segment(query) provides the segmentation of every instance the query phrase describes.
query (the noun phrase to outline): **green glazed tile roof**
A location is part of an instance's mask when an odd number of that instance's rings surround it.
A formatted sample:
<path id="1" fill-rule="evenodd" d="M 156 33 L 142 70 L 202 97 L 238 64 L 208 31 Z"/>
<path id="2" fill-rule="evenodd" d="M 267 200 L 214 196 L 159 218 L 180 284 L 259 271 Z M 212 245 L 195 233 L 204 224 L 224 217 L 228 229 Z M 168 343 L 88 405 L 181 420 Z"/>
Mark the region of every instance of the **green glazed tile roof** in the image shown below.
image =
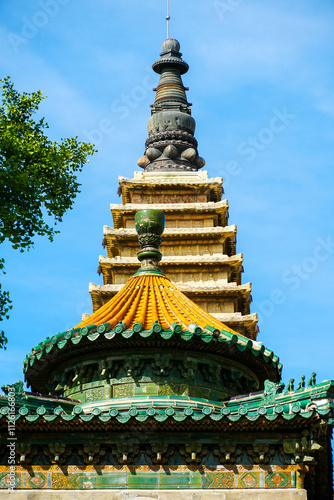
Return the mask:
<path id="1" fill-rule="evenodd" d="M 333 413 L 334 381 L 326 381 L 311 387 L 290 392 L 281 393 L 268 400 L 264 392 L 256 393 L 234 398 L 220 402 L 195 398 L 164 396 L 166 397 L 126 398 L 106 400 L 83 404 L 64 402 L 60 406 L 59 401 L 54 401 L 54 408 L 46 398 L 41 398 L 40 405 L 32 407 L 30 401 L 21 400 L 16 412 L 15 420 L 17 429 L 31 427 L 36 422 L 40 428 L 44 427 L 50 429 L 55 425 L 60 429 L 63 423 L 72 424 L 77 430 L 90 422 L 94 422 L 94 430 L 103 429 L 104 424 L 111 428 L 118 427 L 132 421 L 141 423 L 152 420 L 162 424 L 167 423 L 175 425 L 185 421 L 192 422 L 194 426 L 203 424 L 210 429 L 215 422 L 215 427 L 222 430 L 231 429 L 231 422 L 236 428 L 251 429 L 259 421 L 266 424 L 266 428 L 271 428 L 271 422 L 275 422 L 275 428 L 301 428 L 304 421 L 321 418 L 330 426 L 333 422 Z M 6 398 L 2 397 L 0 401 L 0 427 L 6 425 L 9 410 Z"/>
<path id="2" fill-rule="evenodd" d="M 47 392 L 45 386 L 50 373 L 55 365 L 83 354 L 92 352 L 92 343 L 96 350 L 106 350 L 123 348 L 150 347 L 163 346 L 165 342 L 168 348 L 184 349 L 188 348 L 227 357 L 238 362 L 242 362 L 254 371 L 262 382 L 267 378 L 274 380 L 280 380 L 282 367 L 277 356 L 273 352 L 262 345 L 243 336 L 226 330 L 220 331 L 210 327 L 204 329 L 196 327 L 191 330 L 183 329 L 179 324 L 174 324 L 172 329 L 163 329 L 159 323 L 155 323 L 150 330 L 142 330 L 140 324 L 135 324 L 132 329 L 124 329 L 123 324 L 117 324 L 112 330 L 109 322 L 98 326 L 93 325 L 64 332 L 47 339 L 34 348 L 24 361 L 24 371 L 27 383 L 42 392 Z"/>

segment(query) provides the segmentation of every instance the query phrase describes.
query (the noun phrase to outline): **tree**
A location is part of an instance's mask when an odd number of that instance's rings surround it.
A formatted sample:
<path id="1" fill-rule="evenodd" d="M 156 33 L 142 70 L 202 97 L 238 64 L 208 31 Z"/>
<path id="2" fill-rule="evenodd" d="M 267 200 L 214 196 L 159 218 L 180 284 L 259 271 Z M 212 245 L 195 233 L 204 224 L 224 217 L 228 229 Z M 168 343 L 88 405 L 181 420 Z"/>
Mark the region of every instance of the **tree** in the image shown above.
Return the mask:
<path id="1" fill-rule="evenodd" d="M 80 187 L 76 174 L 81 171 L 89 156 L 96 152 L 93 144 L 80 143 L 77 137 L 62 139 L 60 143 L 49 140 L 43 131 L 49 127 L 44 118 L 35 121 L 33 117 L 44 97 L 41 91 L 21 94 L 16 91 L 10 77 L 2 79 L 2 103 L 0 107 L 0 189 L 1 193 L 0 212 L 0 242 L 9 241 L 13 248 L 22 251 L 31 249 L 35 235 L 48 237 L 51 242 L 58 231 L 56 227 L 67 210 L 71 209 Z M 2 290 L 0 284 L 0 321 L 7 317 L 11 304 L 8 292 Z M 0 347 L 5 347 L 7 340 L 4 331 L 0 331 Z M 0 258 L 0 272 L 4 273 L 4 260 Z"/>

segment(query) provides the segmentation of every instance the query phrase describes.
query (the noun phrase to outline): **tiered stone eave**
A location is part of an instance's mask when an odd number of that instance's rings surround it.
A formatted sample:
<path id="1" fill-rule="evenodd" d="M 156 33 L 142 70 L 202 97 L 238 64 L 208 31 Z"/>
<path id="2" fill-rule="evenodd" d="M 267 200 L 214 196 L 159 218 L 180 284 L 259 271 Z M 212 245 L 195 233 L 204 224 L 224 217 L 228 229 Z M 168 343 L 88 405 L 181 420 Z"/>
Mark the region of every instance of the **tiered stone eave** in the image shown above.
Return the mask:
<path id="1" fill-rule="evenodd" d="M 212 312 L 211 315 L 231 328 L 241 334 L 253 340 L 256 340 L 258 335 L 259 330 L 258 325 L 258 317 L 257 313 L 255 313 L 244 315 L 239 312 L 231 313 L 216 313 Z"/>
<path id="2" fill-rule="evenodd" d="M 207 172 L 163 172 L 135 172 L 133 179 L 119 177 L 123 205 L 111 205 L 115 228 L 104 226 L 104 238 L 103 243 L 107 250 L 107 257 L 100 257 L 99 263 L 104 285 L 123 285 L 135 270 L 137 244 L 134 226 L 134 216 L 137 210 L 157 208 L 166 213 L 166 228 L 162 237 L 161 250 L 164 257 L 160 265 L 163 272 L 182 288 L 185 294 L 203 308 L 216 317 L 223 316 L 239 332 L 252 339 L 256 339 L 258 329 L 256 315 L 250 315 L 250 286 L 246 288 L 241 286 L 242 264 L 242 255 L 236 255 L 236 237 L 237 229 L 235 225 L 228 226 L 228 200 L 221 200 L 222 191 L 222 178 L 209 179 Z M 90 287 L 94 312 L 117 290 Z"/>
<path id="3" fill-rule="evenodd" d="M 228 226 L 228 200 L 220 200 L 223 192 L 221 177 L 210 179 L 207 172 L 158 171 L 150 172 L 135 172 L 133 179 L 119 177 L 120 188 L 119 193 L 122 197 L 123 205 L 111 205 L 115 229 L 104 225 L 103 244 L 107 250 L 108 261 L 101 257 L 99 270 L 103 273 L 103 285 L 123 285 L 134 270 L 134 264 L 126 258 L 135 258 L 138 250 L 134 228 L 134 216 L 137 209 L 161 209 L 166 215 L 166 228 L 163 235 L 160 249 L 164 257 L 160 267 L 184 292 L 191 299 L 215 317 L 232 317 L 228 324 L 233 324 L 237 331 L 255 340 L 258 331 L 256 315 L 250 315 L 250 288 L 246 291 L 241 286 L 242 262 L 235 263 L 237 229 L 235 225 Z M 112 291 L 94 287 L 90 289 L 94 311 L 103 304 Z M 230 285 L 235 285 L 234 291 L 226 288 Z"/>
<path id="4" fill-rule="evenodd" d="M 191 281 L 191 275 L 201 273 L 207 274 L 213 277 L 214 273 L 220 273 L 222 281 L 228 282 L 234 280 L 239 286 L 241 283 L 241 274 L 244 270 L 242 265 L 243 259 L 242 253 L 231 257 L 224 255 L 212 255 L 195 256 L 191 255 L 163 257 L 160 263 L 161 270 L 174 281 L 177 283 L 181 281 L 180 274 L 188 273 L 189 275 L 185 281 Z M 134 257 L 119 257 L 111 258 L 100 255 L 99 261 L 102 271 L 104 284 L 123 283 L 131 276 L 135 273 L 138 267 L 138 260 Z"/>
<path id="5" fill-rule="evenodd" d="M 201 282 L 203 283 L 197 283 L 191 284 L 187 283 L 183 284 L 178 284 L 178 289 L 186 294 L 194 293 L 193 294 L 211 293 L 217 296 L 228 294 L 232 295 L 242 293 L 245 298 L 250 298 L 251 288 L 251 283 L 248 283 L 240 285 L 236 285 L 235 283 L 219 284 L 214 283 L 210 284 Z M 89 291 L 91 294 L 95 293 L 104 294 L 106 300 L 110 299 L 124 286 L 120 284 L 114 284 L 98 285 L 93 283 L 89 283 Z M 97 308 L 101 307 L 102 303 Z"/>
<path id="6" fill-rule="evenodd" d="M 124 228 L 134 228 L 134 216 L 137 211 L 148 208 L 162 211 L 166 217 L 166 229 L 170 227 L 189 227 L 189 222 L 184 217 L 189 214 L 192 220 L 197 222 L 197 227 L 202 227 L 225 226 L 228 224 L 228 209 L 229 205 L 227 200 L 223 200 L 218 202 L 196 203 L 153 203 L 148 205 L 140 204 L 128 203 L 124 205 L 115 204 L 111 204 L 110 207 L 112 213 L 114 226 L 115 229 Z M 184 220 L 184 225 L 178 226 L 174 224 L 180 220 Z"/>
<path id="7" fill-rule="evenodd" d="M 185 264 L 193 265 L 197 261 L 200 265 L 207 264 L 209 265 L 222 264 L 229 266 L 241 266 L 243 261 L 243 253 L 230 256 L 221 254 L 209 255 L 211 254 L 203 255 L 187 255 L 181 256 L 177 255 L 173 256 L 164 256 L 160 262 L 161 266 Z M 99 263 L 104 265 L 109 264 L 114 266 L 131 265 L 135 265 L 138 269 L 138 259 L 135 257 L 118 257 L 111 258 L 100 255 L 99 258 Z"/>
<path id="8" fill-rule="evenodd" d="M 249 314 L 249 308 L 252 300 L 251 293 L 251 283 L 247 283 L 242 285 L 238 285 L 235 283 L 219 283 L 212 281 L 200 282 L 191 282 L 179 283 L 178 286 L 179 290 L 181 291 L 195 302 L 206 300 L 237 300 L 241 313 L 245 314 Z M 91 283 L 89 285 L 89 292 L 92 296 L 94 305 L 94 311 L 100 307 L 120 290 L 122 286 L 121 284 L 113 284 L 99 285 Z"/>
<path id="9" fill-rule="evenodd" d="M 156 188 L 160 191 L 158 195 L 162 200 L 166 196 L 174 195 L 176 189 L 186 189 L 189 193 L 190 199 L 197 202 L 206 201 L 220 201 L 223 190 L 222 187 L 222 178 L 209 178 L 207 171 L 189 172 L 141 172 L 135 171 L 133 179 L 119 176 L 120 192 L 124 204 L 130 203 L 149 202 L 151 196 L 157 197 Z"/>
<path id="10" fill-rule="evenodd" d="M 179 244 L 185 243 L 197 246 L 197 253 L 201 252 L 204 245 L 208 246 L 207 250 L 211 253 L 218 253 L 215 247 L 219 244 L 224 249 L 228 243 L 228 250 L 220 253 L 224 253 L 228 255 L 232 255 L 236 253 L 236 238 L 237 228 L 235 224 L 223 227 L 219 226 L 214 227 L 170 228 L 166 229 L 162 237 L 161 250 L 164 255 L 168 255 L 169 248 Z M 124 228 L 115 229 L 105 225 L 103 228 L 103 233 L 108 257 L 123 256 L 127 251 L 126 256 L 135 256 L 137 252 L 137 236 L 134 229 Z"/>

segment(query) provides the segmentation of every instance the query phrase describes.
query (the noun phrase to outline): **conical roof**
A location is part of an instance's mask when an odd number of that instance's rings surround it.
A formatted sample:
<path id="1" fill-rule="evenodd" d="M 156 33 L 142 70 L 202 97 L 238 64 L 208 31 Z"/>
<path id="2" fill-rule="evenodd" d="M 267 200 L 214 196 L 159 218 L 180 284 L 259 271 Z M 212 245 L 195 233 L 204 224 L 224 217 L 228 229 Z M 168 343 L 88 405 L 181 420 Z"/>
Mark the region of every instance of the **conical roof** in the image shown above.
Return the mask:
<path id="1" fill-rule="evenodd" d="M 132 277 L 128 281 L 118 293 L 97 311 L 78 324 L 75 328 L 81 328 L 93 325 L 97 326 L 107 323 L 113 328 L 119 323 L 123 324 L 123 329 L 131 329 L 136 323 L 140 324 L 142 329 L 151 329 L 156 322 L 164 329 L 173 329 L 173 325 L 178 324 L 184 329 L 194 329 L 199 326 L 202 330 L 208 327 L 219 331 L 223 330 L 235 333 L 234 331 L 205 311 L 180 291 L 161 271 L 158 264 L 162 256 L 158 249 L 160 245 L 165 222 L 165 215 L 158 210 L 146 209 L 137 212 L 135 218 L 139 242 L 141 249 L 138 253 L 138 258 L 141 262 L 141 269 Z"/>
<path id="2" fill-rule="evenodd" d="M 136 323 L 140 323 L 143 329 L 151 329 L 155 323 L 159 323 L 163 329 L 172 329 L 174 324 L 180 325 L 184 330 L 197 326 L 203 329 L 209 326 L 220 331 L 225 330 L 234 333 L 234 331 L 205 311 L 185 295 L 164 275 L 151 273 L 147 274 L 142 273 L 136 276 L 131 277 L 122 289 L 108 302 L 97 311 L 79 324 L 76 328 L 107 323 L 113 328 L 119 323 L 124 323 L 124 328 L 131 329 Z"/>

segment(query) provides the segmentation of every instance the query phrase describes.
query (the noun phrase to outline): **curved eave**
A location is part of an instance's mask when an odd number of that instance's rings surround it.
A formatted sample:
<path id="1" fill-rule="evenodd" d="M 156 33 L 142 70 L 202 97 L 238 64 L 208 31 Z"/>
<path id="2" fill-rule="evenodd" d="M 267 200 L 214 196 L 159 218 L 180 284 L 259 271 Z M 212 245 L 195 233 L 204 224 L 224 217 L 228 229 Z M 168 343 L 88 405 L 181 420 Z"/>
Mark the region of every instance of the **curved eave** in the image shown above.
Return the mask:
<path id="1" fill-rule="evenodd" d="M 17 431 L 32 430 L 35 423 L 40 431 L 60 430 L 65 429 L 80 432 L 91 429 L 95 432 L 124 430 L 127 426 L 139 433 L 143 424 L 146 431 L 151 428 L 156 432 L 170 430 L 232 432 L 240 430 L 252 432 L 257 432 L 261 423 L 261 431 L 266 430 L 301 430 L 319 422 L 326 425 L 333 425 L 333 403 L 334 381 L 328 381 L 306 389 L 277 395 L 272 401 L 267 401 L 263 393 L 251 394 L 221 402 L 183 397 L 158 397 L 124 398 L 98 401 L 74 406 L 66 411 L 58 404 L 55 408 L 47 407 L 42 397 L 39 406 L 32 407 L 24 401 L 20 401 L 16 409 L 15 422 Z M 8 402 L 6 398 L 0 398 L 0 428 L 7 428 Z"/>
<path id="2" fill-rule="evenodd" d="M 261 385 L 265 379 L 280 380 L 282 367 L 277 356 L 264 346 L 241 335 L 224 330 L 217 335 L 211 332 L 198 331 L 197 333 L 177 328 L 164 330 L 157 322 L 152 329 L 139 331 L 125 330 L 118 324 L 114 330 L 110 330 L 110 323 L 97 326 L 93 325 L 61 333 L 41 343 L 24 361 L 24 372 L 27 383 L 41 392 L 47 392 L 46 385 L 49 377 L 52 372 L 60 363 L 64 363 L 88 354 L 102 352 L 109 352 L 124 348 L 135 350 L 139 348 L 176 349 L 193 351 L 218 355 L 224 358 L 244 364 L 257 375 Z"/>

